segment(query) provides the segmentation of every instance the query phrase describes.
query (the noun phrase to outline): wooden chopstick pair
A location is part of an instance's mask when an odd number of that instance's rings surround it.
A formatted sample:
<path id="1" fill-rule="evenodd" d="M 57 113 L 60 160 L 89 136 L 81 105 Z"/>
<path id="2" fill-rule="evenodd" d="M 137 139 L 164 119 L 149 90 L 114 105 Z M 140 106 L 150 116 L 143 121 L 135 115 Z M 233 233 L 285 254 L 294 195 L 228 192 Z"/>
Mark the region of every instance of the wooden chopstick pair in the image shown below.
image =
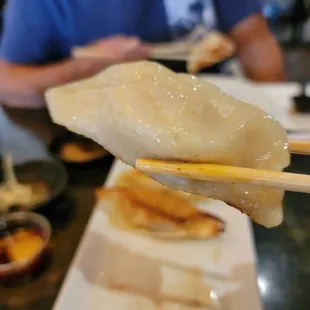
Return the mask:
<path id="1" fill-rule="evenodd" d="M 270 187 L 291 191 L 307 193 L 310 193 L 310 175 L 296 174 L 284 172 L 237 167 L 211 164 L 201 164 L 154 160 L 142 159 L 138 159 L 136 162 L 136 169 L 144 172 L 153 173 L 167 174 L 201 180 L 225 183 L 240 183 L 247 184 Z M 289 149 L 291 153 L 298 154 L 310 155 L 310 141 L 292 140 L 294 141 L 289 141 Z"/>
<path id="2" fill-rule="evenodd" d="M 310 141 L 302 140 L 289 140 L 288 147 L 291 154 L 297 154 L 306 155 L 310 155 Z"/>

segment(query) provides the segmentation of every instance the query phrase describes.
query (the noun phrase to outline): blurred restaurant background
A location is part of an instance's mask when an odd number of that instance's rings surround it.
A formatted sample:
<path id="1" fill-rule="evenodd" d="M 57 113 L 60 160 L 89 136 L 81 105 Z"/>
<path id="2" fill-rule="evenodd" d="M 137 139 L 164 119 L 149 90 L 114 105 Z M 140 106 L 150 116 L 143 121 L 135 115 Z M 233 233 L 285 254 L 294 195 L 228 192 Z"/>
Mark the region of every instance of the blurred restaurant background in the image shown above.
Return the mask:
<path id="1" fill-rule="evenodd" d="M 265 17 L 266 17 L 273 32 L 283 48 L 285 53 L 285 58 L 287 73 L 287 79 L 290 81 L 304 81 L 309 80 L 310 72 L 310 59 L 309 55 L 310 41 L 310 0 L 262 0 L 262 11 Z M 0 33 L 1 35 L 2 11 L 5 4 L 5 0 L 0 0 Z"/>
<path id="2" fill-rule="evenodd" d="M 263 4 L 263 13 L 268 20 L 271 28 L 284 49 L 285 53 L 285 59 L 287 66 L 287 76 L 288 80 L 293 81 L 309 80 L 310 72 L 310 52 L 308 51 L 310 47 L 310 0 L 262 0 Z M 0 32 L 1 34 L 2 11 L 3 7 L 5 4 L 5 0 L 0 0 Z"/>
<path id="3" fill-rule="evenodd" d="M 109 172 L 114 158 L 109 156 L 101 161 L 84 166 L 65 164 L 65 172 L 61 182 L 65 189 L 58 193 L 51 203 L 53 207 L 37 211 L 50 221 L 53 231 L 51 242 L 49 246 L 51 254 L 46 257 L 45 264 L 39 273 L 17 285 L 13 283 L 0 287 L 0 310 L 51 310 L 56 299 L 96 202 L 94 194 L 95 190 L 103 184 Z M 309 292 L 310 274 L 310 199 L 308 194 L 288 193 L 285 199 L 286 216 L 288 220 L 282 226 L 269 230 L 253 223 L 253 227 L 257 256 L 258 286 L 265 310 L 297 310 L 310 309 L 310 296 Z M 52 123 L 46 109 L 28 110 L 0 107 L 0 156 L 10 150 L 17 165 L 32 160 L 51 160 L 58 143 L 67 138 L 68 133 L 62 128 Z M 310 0 L 264 0 L 263 11 L 273 32 L 283 48 L 288 82 L 294 82 L 294 90 L 299 92 L 299 82 L 304 83 L 310 81 Z M 310 161 L 306 157 L 293 156 L 290 172 L 310 174 Z M 232 60 L 230 64 L 234 68 L 239 66 Z M 5 0 L 0 0 L 0 8 L 5 5 Z M 0 23 L 3 16 L 0 9 Z M 288 83 L 289 90 L 293 87 Z M 280 87 L 287 87 L 285 83 Z"/>

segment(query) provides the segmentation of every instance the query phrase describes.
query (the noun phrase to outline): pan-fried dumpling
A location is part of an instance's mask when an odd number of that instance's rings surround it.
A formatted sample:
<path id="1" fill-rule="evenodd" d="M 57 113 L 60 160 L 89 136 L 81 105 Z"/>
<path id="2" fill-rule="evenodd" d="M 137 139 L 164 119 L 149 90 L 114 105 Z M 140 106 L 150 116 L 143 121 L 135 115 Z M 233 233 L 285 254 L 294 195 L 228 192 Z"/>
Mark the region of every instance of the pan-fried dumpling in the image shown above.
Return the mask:
<path id="1" fill-rule="evenodd" d="M 232 56 L 236 48 L 232 40 L 231 40 L 226 36 L 220 33 L 216 32 L 212 32 L 205 37 L 202 41 L 192 47 L 189 56 L 187 63 L 187 71 L 194 74 L 205 68 L 209 67 L 226 59 Z"/>

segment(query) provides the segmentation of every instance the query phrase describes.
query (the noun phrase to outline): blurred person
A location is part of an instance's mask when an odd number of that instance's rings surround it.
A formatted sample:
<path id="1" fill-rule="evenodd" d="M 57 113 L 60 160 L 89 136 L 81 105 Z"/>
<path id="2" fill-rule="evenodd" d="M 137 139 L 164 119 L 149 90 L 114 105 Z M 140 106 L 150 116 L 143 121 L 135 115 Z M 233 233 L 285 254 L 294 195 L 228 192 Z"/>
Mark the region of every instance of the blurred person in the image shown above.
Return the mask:
<path id="1" fill-rule="evenodd" d="M 217 29 L 228 34 L 237 46 L 237 56 L 245 73 L 249 78 L 259 81 L 282 81 L 285 77 L 281 50 L 268 28 L 267 24 L 261 13 L 260 0 L 103 0 L 7 0 L 4 15 L 3 32 L 0 45 L 0 102 L 13 107 L 39 107 L 45 104 L 43 94 L 47 88 L 91 76 L 105 67 L 117 63 L 148 58 L 150 50 L 148 43 L 166 42 L 178 39 L 189 33 L 198 25 L 203 24 L 207 31 Z M 70 57 L 72 47 L 89 45 L 102 49 L 102 57 L 95 59 L 74 59 Z"/>

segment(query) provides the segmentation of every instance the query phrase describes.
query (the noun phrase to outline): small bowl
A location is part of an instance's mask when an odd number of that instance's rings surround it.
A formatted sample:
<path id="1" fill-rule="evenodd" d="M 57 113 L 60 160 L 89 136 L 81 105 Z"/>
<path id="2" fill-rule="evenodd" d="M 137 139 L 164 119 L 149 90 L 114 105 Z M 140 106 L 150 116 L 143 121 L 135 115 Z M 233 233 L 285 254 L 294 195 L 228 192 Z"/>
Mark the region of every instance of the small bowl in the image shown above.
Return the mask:
<path id="1" fill-rule="evenodd" d="M 46 199 L 32 206 L 27 207 L 19 206 L 18 205 L 10 208 L 9 212 L 12 211 L 30 211 L 35 210 L 48 205 L 58 197 L 62 194 L 67 184 L 68 178 L 66 169 L 62 163 L 54 159 L 48 160 L 39 160 L 27 162 L 20 165 L 14 166 L 15 173 L 18 181 L 25 184 L 35 182 L 41 182 L 45 184 L 47 188 L 48 192 Z M 0 167 L 0 180 L 3 181 L 2 170 Z"/>
<path id="2" fill-rule="evenodd" d="M 38 214 L 29 212 L 13 212 L 5 215 L 0 218 L 0 234 L 4 236 L 7 235 L 7 232 L 13 232 L 19 229 L 37 229 L 40 233 L 40 237 L 42 238 L 43 242 L 42 246 L 31 256 L 23 260 L 12 262 L 0 264 L 0 283 L 9 283 L 18 281 L 28 275 L 37 271 L 41 265 L 42 261 L 45 256 L 50 241 L 51 235 L 51 226 L 49 222 L 42 216 Z"/>
<path id="3" fill-rule="evenodd" d="M 98 146 L 101 148 L 97 143 L 83 136 L 79 135 L 70 132 L 66 132 L 61 135 L 53 139 L 49 146 L 49 151 L 57 157 L 57 158 L 68 166 L 73 167 L 83 166 L 87 166 L 87 167 L 99 164 L 113 157 L 109 152 L 102 148 L 103 152 L 102 154 L 87 160 L 73 160 L 75 159 L 70 160 L 66 159 L 61 156 L 61 151 L 64 146 L 69 143 L 82 145 L 87 148 L 87 147 L 91 147 Z"/>

